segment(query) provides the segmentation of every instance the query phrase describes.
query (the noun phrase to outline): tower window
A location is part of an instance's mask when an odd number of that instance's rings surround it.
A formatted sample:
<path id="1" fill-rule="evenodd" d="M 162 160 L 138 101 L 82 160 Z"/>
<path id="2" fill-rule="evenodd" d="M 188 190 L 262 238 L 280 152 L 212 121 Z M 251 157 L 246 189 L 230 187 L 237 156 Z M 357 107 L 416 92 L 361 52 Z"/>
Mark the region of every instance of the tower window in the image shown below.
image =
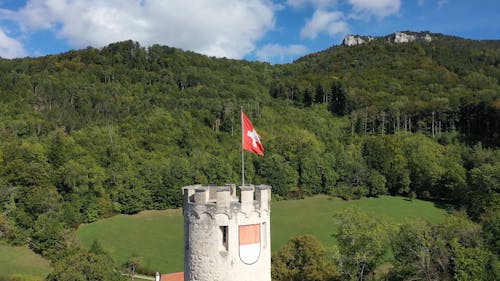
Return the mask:
<path id="1" fill-rule="evenodd" d="M 220 226 L 221 235 L 222 241 L 222 246 L 225 251 L 228 251 L 228 226 Z"/>

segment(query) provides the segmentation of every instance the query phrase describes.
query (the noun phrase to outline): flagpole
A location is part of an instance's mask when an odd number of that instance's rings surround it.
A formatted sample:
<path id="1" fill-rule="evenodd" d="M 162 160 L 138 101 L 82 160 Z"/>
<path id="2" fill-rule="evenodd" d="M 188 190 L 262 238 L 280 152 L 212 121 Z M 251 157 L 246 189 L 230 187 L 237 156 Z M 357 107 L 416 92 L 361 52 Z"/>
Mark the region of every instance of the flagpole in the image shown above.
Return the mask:
<path id="1" fill-rule="evenodd" d="M 246 185 L 245 184 L 244 165 L 244 151 L 243 147 L 244 141 L 244 134 L 243 115 L 243 106 L 240 106 L 240 110 L 241 128 L 242 133 L 241 138 L 241 148 L 242 166 L 241 164 L 242 170 L 241 172 L 242 176 L 242 186 Z"/>

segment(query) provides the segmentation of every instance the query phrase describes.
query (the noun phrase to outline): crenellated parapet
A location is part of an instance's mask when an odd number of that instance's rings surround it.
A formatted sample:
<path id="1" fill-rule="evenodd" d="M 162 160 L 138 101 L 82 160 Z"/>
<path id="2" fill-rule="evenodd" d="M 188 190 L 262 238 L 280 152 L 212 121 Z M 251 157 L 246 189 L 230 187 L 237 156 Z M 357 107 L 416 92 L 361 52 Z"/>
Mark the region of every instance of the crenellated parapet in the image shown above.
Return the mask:
<path id="1" fill-rule="evenodd" d="M 194 185 L 183 187 L 184 205 L 183 211 L 194 211 L 199 214 L 206 213 L 214 218 L 216 214 L 225 214 L 231 217 L 238 213 L 242 213 L 247 214 L 253 212 L 261 213 L 262 212 L 269 212 L 270 208 L 271 191 L 271 187 L 267 185 L 249 185 L 241 186 L 238 191 L 236 185 L 232 184 L 222 186 L 210 186 Z"/>
<path id="2" fill-rule="evenodd" d="M 211 186 L 195 185 L 183 187 L 183 208 L 184 218 L 185 248 L 184 281 L 231 281 L 235 280 L 244 281 L 271 281 L 270 268 L 271 264 L 270 245 L 270 209 L 271 187 L 266 185 L 246 185 L 238 187 L 233 184 L 222 186 Z"/>

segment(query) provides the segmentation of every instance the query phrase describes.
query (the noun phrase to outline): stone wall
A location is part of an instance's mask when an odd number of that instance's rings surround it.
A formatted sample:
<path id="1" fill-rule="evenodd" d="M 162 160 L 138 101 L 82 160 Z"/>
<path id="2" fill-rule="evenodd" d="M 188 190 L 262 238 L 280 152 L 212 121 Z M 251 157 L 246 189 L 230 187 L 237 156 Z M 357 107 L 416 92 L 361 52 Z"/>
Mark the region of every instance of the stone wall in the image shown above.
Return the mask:
<path id="1" fill-rule="evenodd" d="M 270 244 L 270 207 L 271 187 L 263 185 L 254 186 L 250 185 L 239 187 L 239 197 L 235 185 L 217 186 L 207 186 L 196 185 L 183 187 L 184 197 L 183 207 L 185 226 L 185 258 L 184 273 L 186 281 L 251 281 L 255 280 L 264 281 L 271 281 Z M 239 226 L 255 225 L 259 227 L 260 235 L 260 252 L 256 261 L 250 264 L 244 263 L 240 257 Z"/>

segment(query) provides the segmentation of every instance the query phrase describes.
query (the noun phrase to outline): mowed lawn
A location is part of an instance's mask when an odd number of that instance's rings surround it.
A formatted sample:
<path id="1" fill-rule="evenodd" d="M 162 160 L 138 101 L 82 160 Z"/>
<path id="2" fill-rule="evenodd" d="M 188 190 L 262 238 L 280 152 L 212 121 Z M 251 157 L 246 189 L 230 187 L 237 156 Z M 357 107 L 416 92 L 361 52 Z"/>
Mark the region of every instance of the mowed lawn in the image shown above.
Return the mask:
<path id="1" fill-rule="evenodd" d="M 119 263 L 123 263 L 130 257 L 134 255 L 143 257 L 143 266 L 151 271 L 172 272 L 183 270 L 183 219 L 181 209 L 176 210 L 154 211 L 146 211 L 133 216 L 120 215 L 90 224 L 80 226 L 77 232 L 78 238 L 85 247 L 89 247 L 94 240 L 98 240 L 101 244 Z M 408 201 L 404 198 L 398 197 L 383 196 L 379 198 L 365 198 L 360 200 L 346 201 L 326 196 L 317 196 L 299 200 L 272 202 L 271 223 L 272 250 L 276 251 L 292 237 L 307 234 L 311 234 L 318 238 L 326 247 L 337 243 L 332 236 L 338 229 L 335 218 L 336 213 L 347 208 L 356 207 L 379 216 L 383 216 L 396 223 L 402 223 L 406 218 L 419 217 L 437 223 L 443 221 L 447 211 L 431 202 L 418 200 Z"/>
<path id="2" fill-rule="evenodd" d="M 78 238 L 88 249 L 95 239 L 107 250 L 118 263 L 123 264 L 132 256 L 138 256 L 143 258 L 142 263 L 147 270 L 163 272 L 183 271 L 183 218 L 181 209 L 175 210 L 153 211 L 144 211 L 136 215 L 118 215 L 107 219 L 103 219 L 91 224 L 82 225 L 78 228 L 77 233 Z"/>
<path id="3" fill-rule="evenodd" d="M 25 247 L 14 247 L 6 245 L 0 245 L 0 277 L 19 277 L 19 280 L 30 280 L 34 281 L 43 280 L 52 270 L 49 262 Z"/>
<path id="4" fill-rule="evenodd" d="M 321 241 L 324 246 L 334 245 L 338 242 L 332 237 L 338 230 L 338 225 L 334 215 L 347 208 L 357 208 L 385 218 L 397 224 L 402 222 L 406 219 L 415 218 L 422 218 L 434 223 L 439 223 L 443 221 L 447 212 L 446 210 L 438 207 L 432 202 L 417 200 L 409 201 L 405 198 L 399 197 L 384 196 L 377 198 L 365 198 L 358 200 L 345 201 L 338 198 L 333 198 L 326 196 L 318 196 L 301 200 L 283 201 L 273 204 L 271 213 L 272 219 L 271 225 L 272 233 L 272 250 L 274 251 L 278 249 L 292 237 L 307 234 L 312 234 Z"/>

